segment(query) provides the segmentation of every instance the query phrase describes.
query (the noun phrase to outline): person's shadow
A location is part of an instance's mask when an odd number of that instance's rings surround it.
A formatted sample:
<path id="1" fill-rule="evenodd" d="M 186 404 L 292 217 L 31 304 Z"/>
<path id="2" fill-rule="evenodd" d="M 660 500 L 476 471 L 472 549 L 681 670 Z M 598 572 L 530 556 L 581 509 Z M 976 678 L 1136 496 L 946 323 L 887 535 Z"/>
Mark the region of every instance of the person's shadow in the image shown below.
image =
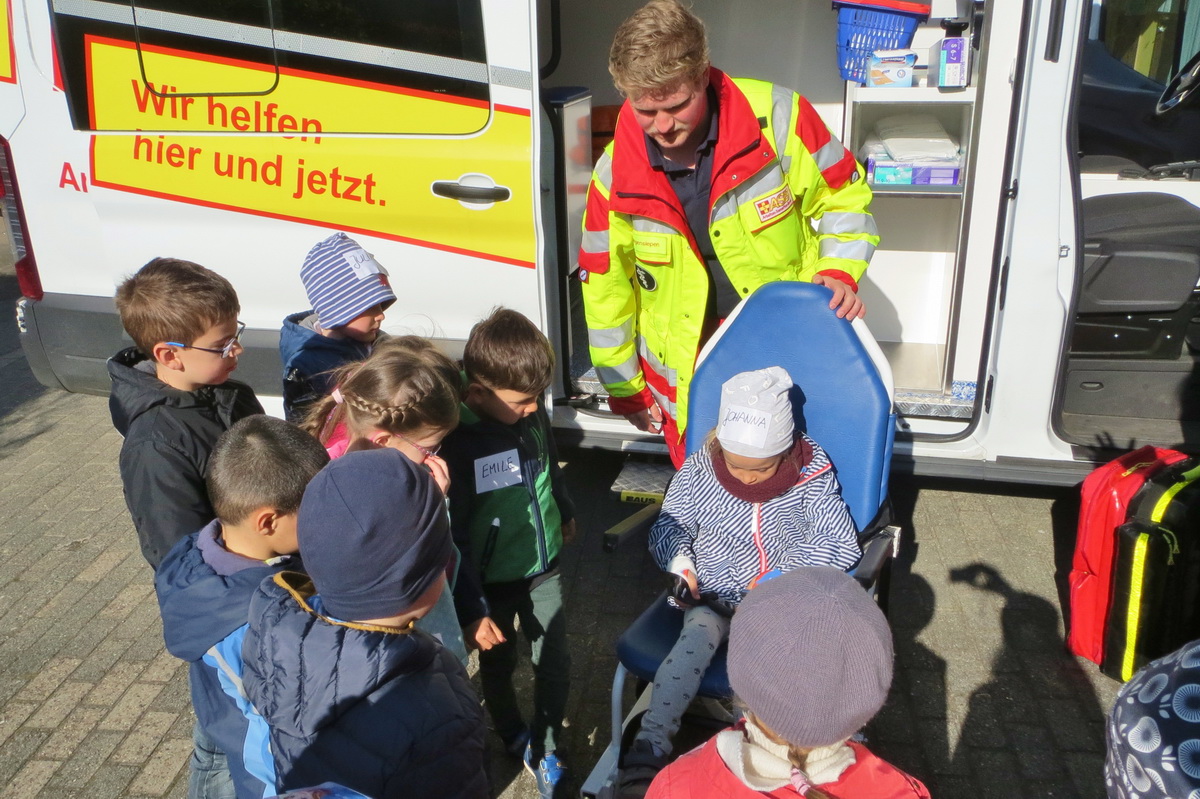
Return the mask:
<path id="1" fill-rule="evenodd" d="M 1094 689 L 1077 662 L 1063 649 L 1056 607 L 1045 599 L 1013 588 L 994 567 L 980 562 L 951 570 L 950 580 L 999 595 L 1005 602 L 1001 615 L 1002 646 L 993 659 L 991 680 L 973 691 L 948 773 L 974 776 L 979 796 L 1010 796 L 1022 793 L 1019 785 L 1039 786 L 1038 795 L 1102 797 L 1103 710 Z"/>

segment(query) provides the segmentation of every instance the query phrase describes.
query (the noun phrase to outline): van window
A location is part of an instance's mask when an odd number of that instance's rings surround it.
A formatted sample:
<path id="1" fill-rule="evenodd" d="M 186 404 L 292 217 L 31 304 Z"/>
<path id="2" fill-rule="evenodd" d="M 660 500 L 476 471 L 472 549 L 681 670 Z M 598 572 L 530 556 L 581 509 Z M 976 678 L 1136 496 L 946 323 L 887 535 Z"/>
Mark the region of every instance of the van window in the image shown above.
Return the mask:
<path id="1" fill-rule="evenodd" d="M 1166 84 L 1179 69 L 1200 47 L 1200 3 L 1195 0 L 1103 0 L 1093 12 L 1099 11 L 1099 25 L 1093 28 L 1109 53 L 1139 73 L 1161 84 Z"/>
<path id="2" fill-rule="evenodd" d="M 218 129 L 272 131 L 263 112 L 246 119 L 197 112 L 205 104 L 183 101 L 187 97 L 260 96 L 287 103 L 294 111 L 329 120 L 322 132 L 426 134 L 472 134 L 486 126 L 489 116 L 488 74 L 480 0 L 328 0 L 319 4 L 306 0 L 137 0 L 131 3 L 100 0 L 53 0 L 56 39 L 76 129 L 207 131 Z M 108 113 L 117 99 L 129 94 L 128 81 L 137 79 L 141 85 L 133 91 L 143 112 L 148 102 L 161 110 L 173 104 L 179 113 L 159 112 L 150 123 L 130 113 Z M 325 114 L 321 106 L 342 105 L 338 115 Z"/>

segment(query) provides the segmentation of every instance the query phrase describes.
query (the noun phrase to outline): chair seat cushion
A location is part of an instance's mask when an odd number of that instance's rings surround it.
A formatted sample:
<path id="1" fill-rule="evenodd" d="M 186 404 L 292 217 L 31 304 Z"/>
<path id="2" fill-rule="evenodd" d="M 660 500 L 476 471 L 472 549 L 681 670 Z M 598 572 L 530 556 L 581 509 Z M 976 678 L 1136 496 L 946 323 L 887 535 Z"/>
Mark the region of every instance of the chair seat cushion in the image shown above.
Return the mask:
<path id="1" fill-rule="evenodd" d="M 617 641 L 618 659 L 630 673 L 647 682 L 652 682 L 659 667 L 666 658 L 677 640 L 682 629 L 684 612 L 669 605 L 665 591 L 627 628 Z M 724 699 L 732 696 L 726 669 L 727 643 L 723 643 L 717 651 L 701 682 L 699 696 Z"/>

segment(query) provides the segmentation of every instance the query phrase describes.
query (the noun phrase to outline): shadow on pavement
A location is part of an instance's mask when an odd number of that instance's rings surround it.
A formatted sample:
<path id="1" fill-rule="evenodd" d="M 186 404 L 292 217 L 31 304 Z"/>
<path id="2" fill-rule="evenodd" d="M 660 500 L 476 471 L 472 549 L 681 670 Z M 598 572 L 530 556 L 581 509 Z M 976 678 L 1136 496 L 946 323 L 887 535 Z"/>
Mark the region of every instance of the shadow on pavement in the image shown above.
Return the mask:
<path id="1" fill-rule="evenodd" d="M 1103 723 L 1104 709 L 1080 665 L 1064 650 L 1055 606 L 1042 597 L 1013 588 L 995 567 L 980 562 L 951 570 L 950 580 L 1003 597 L 1004 603 L 1000 618 L 1002 646 L 993 658 L 991 679 L 972 693 L 953 761 L 958 771 L 995 776 L 981 781 L 987 795 L 1011 795 L 1013 785 L 996 784 L 1002 770 L 1010 767 L 1009 758 L 995 759 L 988 751 L 1000 747 L 1007 748 L 1026 787 L 1037 785 L 1051 795 L 1077 795 L 1061 751 L 1073 749 L 1080 742 L 1064 740 L 1075 734 L 1090 735 L 1089 724 Z M 1094 790 L 1085 793 L 1086 797 L 1103 795 L 1102 775 L 1098 770 L 1088 782 Z M 1042 726 L 1043 719 L 1051 721 L 1052 733 Z"/>

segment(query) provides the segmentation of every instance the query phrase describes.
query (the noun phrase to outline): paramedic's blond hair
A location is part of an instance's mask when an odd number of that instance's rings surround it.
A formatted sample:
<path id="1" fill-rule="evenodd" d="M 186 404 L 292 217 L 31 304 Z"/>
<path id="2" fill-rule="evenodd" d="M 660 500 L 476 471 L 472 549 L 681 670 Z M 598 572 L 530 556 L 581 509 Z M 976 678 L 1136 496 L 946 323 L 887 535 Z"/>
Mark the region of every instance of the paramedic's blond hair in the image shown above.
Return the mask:
<path id="1" fill-rule="evenodd" d="M 224 277 L 196 263 L 179 259 L 159 257 L 152 260 L 117 287 L 115 302 L 122 325 L 140 351 L 148 358 L 153 358 L 153 349 L 156 344 L 167 341 L 177 341 L 190 345 L 212 325 L 236 319 L 241 308 L 233 286 Z"/>
<path id="2" fill-rule="evenodd" d="M 672 90 L 681 83 L 698 81 L 709 69 L 709 54 L 704 23 L 676 0 L 651 0 L 618 26 L 610 51 L 609 69 L 617 89 L 626 96 L 635 97 Z"/>

